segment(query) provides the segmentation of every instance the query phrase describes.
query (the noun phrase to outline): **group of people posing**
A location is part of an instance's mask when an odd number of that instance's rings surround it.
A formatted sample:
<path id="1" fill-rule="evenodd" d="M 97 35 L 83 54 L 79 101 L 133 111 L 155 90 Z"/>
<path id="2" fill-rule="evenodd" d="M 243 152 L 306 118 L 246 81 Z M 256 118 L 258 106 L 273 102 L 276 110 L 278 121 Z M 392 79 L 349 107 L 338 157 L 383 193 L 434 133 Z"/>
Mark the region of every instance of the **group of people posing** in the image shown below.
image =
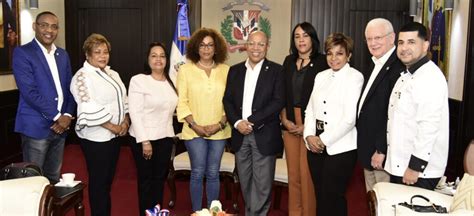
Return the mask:
<path id="1" fill-rule="evenodd" d="M 187 63 L 180 67 L 176 80 L 168 75 L 169 61 L 164 44 L 156 42 L 149 44 L 145 72 L 131 78 L 128 92 L 118 73 L 108 66 L 112 44 L 101 34 L 91 34 L 84 43 L 83 48 L 86 58 L 83 66 L 72 76 L 68 55 L 64 50 L 54 45 L 59 26 L 58 19 L 52 12 L 41 12 L 33 25 L 36 39 L 14 50 L 13 69 L 20 94 L 15 130 L 21 134 L 24 160 L 39 164 L 50 181 L 58 181 L 66 134 L 72 119 L 76 118 L 74 129 L 78 136 L 86 160 L 89 177 L 88 191 L 92 216 L 111 215 L 110 193 L 120 149 L 117 139 L 129 133 L 133 139 L 130 144 L 137 168 L 139 203 L 139 214 L 144 215 L 146 209 L 163 202 L 163 192 L 169 166 L 173 143 L 173 117 L 176 110 L 177 120 L 184 123 L 180 138 L 184 141 L 191 163 L 190 192 L 193 212 L 202 208 L 203 179 L 206 179 L 206 207 L 219 198 L 219 168 L 225 145 L 229 140 L 236 157 L 236 164 L 245 205 L 245 215 L 266 215 L 269 211 L 276 158 L 284 149 L 288 167 L 289 189 L 289 215 L 347 215 L 345 193 L 357 159 L 364 168 L 367 190 L 371 189 L 376 182 L 387 181 L 433 189 L 445 170 L 448 150 L 448 105 L 447 84 L 442 72 L 426 55 L 429 45 L 426 27 L 418 23 L 409 23 L 400 29 L 396 43 L 396 34 L 389 20 L 381 18 L 371 19 L 365 30 L 365 39 L 372 58 L 371 71 L 362 73 L 349 65 L 353 50 L 353 39 L 341 33 L 332 33 L 324 42 L 324 52 L 320 51 L 320 43 L 315 29 L 310 23 L 304 22 L 296 25 L 292 32 L 290 53 L 281 65 L 265 58 L 271 41 L 259 30 L 250 34 L 245 46 L 248 57 L 245 61 L 229 67 L 225 62 L 228 57 L 226 40 L 214 29 L 202 28 L 193 33 L 187 45 Z"/>

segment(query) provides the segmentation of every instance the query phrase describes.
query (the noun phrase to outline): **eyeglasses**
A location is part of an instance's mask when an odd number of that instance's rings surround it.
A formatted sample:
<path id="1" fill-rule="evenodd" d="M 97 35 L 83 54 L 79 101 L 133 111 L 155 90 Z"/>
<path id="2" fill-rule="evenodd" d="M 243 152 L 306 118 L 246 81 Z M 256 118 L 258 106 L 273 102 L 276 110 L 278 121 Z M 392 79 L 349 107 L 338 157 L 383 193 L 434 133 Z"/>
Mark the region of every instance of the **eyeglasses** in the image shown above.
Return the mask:
<path id="1" fill-rule="evenodd" d="M 257 42 L 252 41 L 245 43 L 248 45 L 246 46 L 252 47 L 256 45 L 260 48 L 264 48 L 266 45 L 266 43 L 262 42 Z"/>
<path id="2" fill-rule="evenodd" d="M 214 48 L 214 44 L 212 43 L 207 44 L 203 43 L 201 43 L 200 45 L 199 43 L 199 48 L 202 49 L 213 49 Z"/>
<path id="3" fill-rule="evenodd" d="M 379 42 L 384 38 L 392 33 L 393 32 L 390 32 L 386 34 L 381 36 L 377 36 L 372 38 L 366 38 L 365 40 L 366 42 L 370 42 L 374 41 L 375 42 Z"/>
<path id="4" fill-rule="evenodd" d="M 43 23 L 45 22 L 41 23 L 36 23 L 36 24 L 39 28 L 43 30 L 51 28 L 53 30 L 58 30 L 59 28 L 60 27 L 56 24 L 51 24 L 51 25 L 47 23 Z"/>

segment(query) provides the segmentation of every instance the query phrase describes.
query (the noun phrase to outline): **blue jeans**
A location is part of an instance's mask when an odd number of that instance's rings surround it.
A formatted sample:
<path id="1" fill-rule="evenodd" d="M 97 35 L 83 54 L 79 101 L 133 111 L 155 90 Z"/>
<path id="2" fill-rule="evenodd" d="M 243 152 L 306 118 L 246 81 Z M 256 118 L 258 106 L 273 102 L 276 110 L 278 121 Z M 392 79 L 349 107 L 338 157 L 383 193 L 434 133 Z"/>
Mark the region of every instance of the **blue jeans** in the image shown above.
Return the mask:
<path id="1" fill-rule="evenodd" d="M 42 169 L 44 176 L 54 183 L 59 181 L 60 171 L 63 159 L 64 147 L 66 137 L 52 133 L 45 139 L 37 139 L 21 134 L 22 149 L 23 157 L 23 161 L 27 162 L 31 162 L 36 164 Z"/>
<path id="2" fill-rule="evenodd" d="M 218 200 L 219 196 L 220 183 L 219 176 L 219 172 L 221 160 L 225 146 L 226 140 L 210 140 L 199 137 L 191 140 L 186 140 L 185 143 L 190 159 L 191 165 L 190 192 L 193 211 L 202 210 L 202 204 L 203 182 L 204 175 L 206 178 L 207 209 L 213 200 Z"/>

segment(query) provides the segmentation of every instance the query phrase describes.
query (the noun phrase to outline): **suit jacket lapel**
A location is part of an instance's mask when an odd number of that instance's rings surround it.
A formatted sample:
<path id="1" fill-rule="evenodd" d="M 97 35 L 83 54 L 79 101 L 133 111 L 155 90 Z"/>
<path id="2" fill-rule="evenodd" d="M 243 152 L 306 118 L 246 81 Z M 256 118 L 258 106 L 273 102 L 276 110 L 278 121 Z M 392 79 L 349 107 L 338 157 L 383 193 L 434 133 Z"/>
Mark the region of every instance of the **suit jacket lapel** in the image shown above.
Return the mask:
<path id="1" fill-rule="evenodd" d="M 267 80 L 265 77 L 267 74 L 269 70 L 268 61 L 265 59 L 262 65 L 257 81 L 256 85 L 255 90 L 253 101 L 254 103 L 257 96 L 259 92 L 261 92 L 260 90 L 265 83 L 265 80 Z"/>
<path id="2" fill-rule="evenodd" d="M 389 72 L 392 65 L 395 62 L 396 58 L 396 51 L 394 51 L 385 64 L 384 64 L 379 73 L 372 84 L 365 98 L 364 102 L 372 95 L 375 90 L 376 87 L 387 74 Z"/>
<path id="3" fill-rule="evenodd" d="M 246 69 L 245 62 L 240 64 L 238 70 L 237 68 L 237 73 L 235 78 L 236 83 L 235 85 L 238 89 L 236 97 L 237 100 L 238 98 L 238 104 L 241 108 L 242 107 L 243 101 L 244 88 L 245 83 Z"/>
<path id="4" fill-rule="evenodd" d="M 36 54 L 40 62 L 43 67 L 43 70 L 46 76 L 52 85 L 54 85 L 54 82 L 51 71 L 47 62 L 46 57 L 45 57 L 43 52 L 41 49 L 40 45 L 33 39 L 33 40 L 35 44 Z"/>

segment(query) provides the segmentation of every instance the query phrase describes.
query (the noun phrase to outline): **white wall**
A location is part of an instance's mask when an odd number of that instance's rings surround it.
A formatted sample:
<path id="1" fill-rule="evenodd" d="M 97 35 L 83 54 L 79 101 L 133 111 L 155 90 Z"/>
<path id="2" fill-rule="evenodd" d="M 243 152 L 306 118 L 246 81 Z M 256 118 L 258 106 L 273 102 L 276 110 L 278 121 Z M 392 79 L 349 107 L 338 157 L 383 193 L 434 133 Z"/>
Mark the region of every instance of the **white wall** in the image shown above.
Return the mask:
<path id="1" fill-rule="evenodd" d="M 454 9 L 452 13 L 452 20 L 451 39 L 449 59 L 449 72 L 448 83 L 449 97 L 456 100 L 462 101 L 463 95 L 464 77 L 466 58 L 467 41 L 468 25 L 469 16 L 470 0 L 454 0 Z"/>
<path id="2" fill-rule="evenodd" d="M 39 0 L 39 9 L 28 9 L 26 3 L 25 5 L 25 0 L 19 0 L 20 16 L 20 31 L 21 35 L 20 42 L 21 44 L 25 44 L 31 41 L 34 37 L 34 33 L 32 29 L 32 24 L 36 15 L 43 11 L 50 11 L 54 13 L 58 16 L 60 28 L 55 44 L 60 47 L 65 47 L 65 19 L 64 4 L 64 0 Z M 15 82 L 13 75 L 9 74 L 10 75 L 0 75 L 0 91 L 12 90 L 17 88 Z"/>
<path id="3" fill-rule="evenodd" d="M 466 57 L 466 53 L 469 13 L 470 4 L 470 0 L 454 0 L 454 7 L 452 13 L 452 19 L 451 40 L 449 57 L 448 74 L 448 90 L 449 98 L 461 101 L 463 97 L 464 77 Z M 415 16 L 414 21 L 422 23 L 421 9 L 418 13 L 421 16 Z"/>

